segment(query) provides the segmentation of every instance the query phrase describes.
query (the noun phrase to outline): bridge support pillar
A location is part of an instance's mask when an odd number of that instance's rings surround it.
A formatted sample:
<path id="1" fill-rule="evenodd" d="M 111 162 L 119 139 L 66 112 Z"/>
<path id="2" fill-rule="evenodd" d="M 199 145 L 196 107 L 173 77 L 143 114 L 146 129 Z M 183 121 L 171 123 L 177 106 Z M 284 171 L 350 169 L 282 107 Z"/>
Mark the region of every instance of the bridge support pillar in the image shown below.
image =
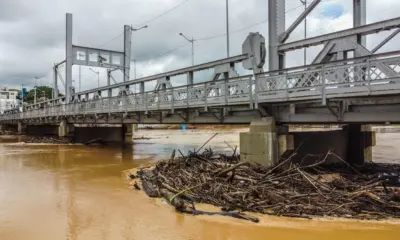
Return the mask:
<path id="1" fill-rule="evenodd" d="M 265 118 L 252 122 L 250 126 L 250 132 L 244 133 L 240 133 L 240 155 L 241 161 L 256 163 L 269 167 L 277 164 L 280 156 L 288 150 L 292 150 L 294 146 L 293 136 L 288 135 L 288 128 L 281 126 L 275 127 L 275 119 L 271 117 L 272 118 Z"/>
<path id="2" fill-rule="evenodd" d="M 68 124 L 66 120 L 62 120 L 64 121 L 61 121 L 58 130 L 58 136 L 61 137 L 74 137 L 75 133 L 75 128 L 73 124 Z"/>
<path id="3" fill-rule="evenodd" d="M 343 128 L 348 132 L 347 156 L 347 162 L 354 164 L 361 165 L 367 162 L 372 162 L 372 147 L 376 145 L 376 137 L 375 132 L 372 131 L 372 125 L 350 124 Z"/>
<path id="4" fill-rule="evenodd" d="M 135 129 L 135 124 L 123 124 L 122 126 L 123 134 L 124 144 L 131 145 L 133 144 L 133 137 Z"/>
<path id="5" fill-rule="evenodd" d="M 18 122 L 18 134 L 21 135 L 26 135 L 27 133 L 27 124 L 20 122 Z"/>

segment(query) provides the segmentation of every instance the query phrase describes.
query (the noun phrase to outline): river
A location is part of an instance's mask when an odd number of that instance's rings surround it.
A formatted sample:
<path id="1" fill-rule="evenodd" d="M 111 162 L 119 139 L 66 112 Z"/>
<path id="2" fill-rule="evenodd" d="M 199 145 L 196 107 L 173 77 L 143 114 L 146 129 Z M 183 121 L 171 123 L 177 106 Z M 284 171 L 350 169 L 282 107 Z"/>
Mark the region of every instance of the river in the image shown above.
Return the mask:
<path id="1" fill-rule="evenodd" d="M 302 220 L 257 215 L 262 219 L 259 224 L 218 216 L 193 216 L 178 214 L 160 199 L 150 199 L 142 192 L 133 190 L 126 182 L 122 174 L 124 170 L 151 164 L 160 159 L 169 155 L 174 148 L 179 148 L 185 151 L 200 147 L 207 139 L 213 135 L 213 131 L 205 131 L 199 132 L 190 130 L 184 133 L 178 130 L 153 131 L 143 130 L 136 133 L 135 137 L 150 136 L 154 138 L 149 140 L 137 140 L 134 146 L 129 147 L 109 146 L 105 147 L 73 145 L 34 145 L 17 143 L 19 139 L 15 137 L 0 138 L 0 240 L 48 240 L 65 239 L 78 240 L 161 239 L 165 240 L 194 239 L 294 239 L 298 240 L 327 239 L 364 239 L 400 239 L 400 221 L 367 222 L 350 220 L 326 219 Z M 378 134 L 375 158 L 380 161 L 393 162 L 400 158 L 400 133 Z M 232 146 L 238 145 L 239 137 L 237 132 L 221 132 L 211 143 L 214 150 L 221 151 L 231 151 L 225 142 Z"/>

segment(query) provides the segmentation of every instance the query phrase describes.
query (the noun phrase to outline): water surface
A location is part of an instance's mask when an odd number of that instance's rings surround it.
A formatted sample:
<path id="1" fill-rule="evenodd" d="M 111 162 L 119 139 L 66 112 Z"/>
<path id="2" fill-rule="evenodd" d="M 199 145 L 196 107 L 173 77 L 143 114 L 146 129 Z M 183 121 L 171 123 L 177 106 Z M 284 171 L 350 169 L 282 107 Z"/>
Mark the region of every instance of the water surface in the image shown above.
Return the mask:
<path id="1" fill-rule="evenodd" d="M 315 239 L 364 239 L 400 239 L 400 223 L 395 221 L 377 222 L 369 222 L 338 220 L 310 220 L 292 219 L 262 216 L 259 224 L 218 216 L 193 216 L 178 214 L 160 199 L 150 199 L 141 192 L 134 191 L 125 182 L 122 172 L 128 169 L 152 164 L 157 160 L 169 156 L 173 148 L 181 148 L 184 152 L 199 147 L 215 133 L 211 132 L 183 132 L 171 130 L 167 131 L 139 131 L 135 137 L 152 136 L 153 140 L 137 140 L 135 146 L 123 148 L 118 146 L 96 147 L 73 145 L 41 145 L 15 144 L 16 138 L 3 139 L 0 145 L 0 240 L 37 240 L 74 239 L 95 240 L 110 239 L 114 240 L 125 239 L 227 239 Z M 220 133 L 209 145 L 219 151 L 233 152 L 230 148 L 238 145 L 239 137 L 237 133 Z M 393 160 L 398 156 L 381 154 L 399 144 L 400 138 L 396 134 L 391 141 L 384 136 L 380 135 L 378 143 L 381 153 L 377 158 Z"/>

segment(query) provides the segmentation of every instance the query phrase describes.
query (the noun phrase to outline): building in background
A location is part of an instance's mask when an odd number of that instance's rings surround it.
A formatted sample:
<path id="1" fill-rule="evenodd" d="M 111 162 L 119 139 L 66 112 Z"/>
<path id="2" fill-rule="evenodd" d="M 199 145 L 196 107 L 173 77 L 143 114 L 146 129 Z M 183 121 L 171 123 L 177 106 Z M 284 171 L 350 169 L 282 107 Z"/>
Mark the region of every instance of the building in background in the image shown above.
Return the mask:
<path id="1" fill-rule="evenodd" d="M 19 91 L 14 89 L 9 89 L 5 87 L 1 88 L 0 89 L 0 111 L 1 115 L 6 110 L 7 110 L 19 107 L 19 103 L 20 101 L 18 98 Z"/>

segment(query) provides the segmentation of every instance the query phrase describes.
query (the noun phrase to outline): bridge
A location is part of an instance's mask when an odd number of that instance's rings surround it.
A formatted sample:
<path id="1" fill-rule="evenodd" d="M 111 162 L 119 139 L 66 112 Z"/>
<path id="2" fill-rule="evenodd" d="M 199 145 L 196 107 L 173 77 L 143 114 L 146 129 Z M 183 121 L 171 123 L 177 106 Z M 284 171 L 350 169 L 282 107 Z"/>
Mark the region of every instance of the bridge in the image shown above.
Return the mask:
<path id="1" fill-rule="evenodd" d="M 112 134 L 116 139 L 121 136 L 127 142 L 132 142 L 133 124 L 143 123 L 152 124 L 160 123 L 165 124 L 192 123 L 201 124 L 242 124 L 253 123 L 250 132 L 241 136 L 241 155 L 246 160 L 272 163 L 288 149 L 293 149 L 297 142 L 282 126 L 290 124 L 323 124 L 327 123 L 347 125 L 344 135 L 335 136 L 336 141 L 346 142 L 346 146 L 337 148 L 353 149 L 355 153 L 342 153 L 343 157 L 355 159 L 359 162 L 372 158 L 371 148 L 374 144 L 373 135 L 367 124 L 378 123 L 400 123 L 400 51 L 375 53 L 400 32 L 400 17 L 366 25 L 366 0 L 353 0 L 354 27 L 350 29 L 292 42 L 286 42 L 292 32 L 321 1 L 314 0 L 292 25 L 286 29 L 285 24 L 285 1 L 269 0 L 269 30 L 267 47 L 263 36 L 257 33 L 250 33 L 242 46 L 243 54 L 219 60 L 134 80 L 129 80 L 130 60 L 130 26 L 124 26 L 124 51 L 120 52 L 72 45 L 72 14 L 67 14 L 66 23 L 66 59 L 54 67 L 54 98 L 48 101 L 22 107 L 22 112 L 16 109 L 0 116 L 0 121 L 4 126 L 18 124 L 21 134 L 30 125 L 32 130 L 45 126 L 57 126 L 59 136 L 75 135 L 79 126 L 85 126 L 85 131 L 89 131 L 87 126 L 117 126 L 123 131 L 113 135 L 109 130 L 101 136 Z M 101 87 L 77 93 L 72 85 L 72 68 L 73 64 L 108 68 L 108 85 Z M 322 49 L 310 65 L 285 68 L 285 56 L 288 51 L 322 45 Z M 366 36 L 390 30 L 394 31 L 371 51 L 366 48 Z M 180 75 L 186 75 L 187 84 L 173 87 L 170 81 Z M 123 82 L 111 84 L 112 71 L 123 71 Z M 213 69 L 213 76 L 209 79 L 194 79 L 202 70 Z M 65 87 L 65 96 L 57 99 L 59 78 Z M 65 64 L 65 80 L 60 76 L 58 66 Z M 265 72 L 263 68 L 268 51 L 269 71 Z M 155 88 L 150 91 L 145 91 L 145 86 L 150 83 L 156 83 Z M 237 70 L 240 63 L 246 71 L 239 75 Z M 103 131 L 92 131 L 88 134 L 92 138 Z M 332 133 L 320 133 L 319 138 Z M 354 58 L 348 58 L 348 53 L 353 53 Z M 140 89 L 133 93 L 131 89 Z"/>

